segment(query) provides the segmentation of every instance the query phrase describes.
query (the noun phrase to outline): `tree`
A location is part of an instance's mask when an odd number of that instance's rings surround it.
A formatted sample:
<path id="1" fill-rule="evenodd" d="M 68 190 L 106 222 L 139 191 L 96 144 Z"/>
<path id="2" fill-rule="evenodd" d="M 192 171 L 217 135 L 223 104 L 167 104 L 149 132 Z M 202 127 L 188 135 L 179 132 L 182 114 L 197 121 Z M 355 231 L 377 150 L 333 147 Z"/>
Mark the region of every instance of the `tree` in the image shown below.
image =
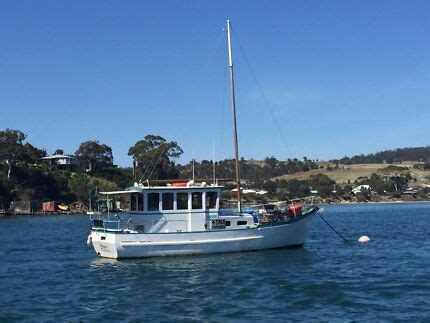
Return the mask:
<path id="1" fill-rule="evenodd" d="M 31 163 L 36 163 L 40 161 L 42 157 L 44 157 L 47 155 L 45 150 L 42 149 L 42 150 L 35 147 L 29 143 L 26 143 L 23 145 L 24 153 L 22 157 L 22 160 Z"/>
<path id="2" fill-rule="evenodd" d="M 88 192 L 90 191 L 91 187 L 90 181 L 87 175 L 80 173 L 71 178 L 68 183 L 69 190 L 75 195 L 77 200 L 81 202 L 85 202 L 88 198 Z"/>
<path id="3" fill-rule="evenodd" d="M 356 194 L 357 201 L 360 202 L 366 202 L 371 199 L 371 190 L 369 189 L 362 188 L 360 192 Z"/>
<path id="4" fill-rule="evenodd" d="M 6 164 L 8 168 L 7 177 L 9 181 L 11 175 L 12 169 L 15 164 L 18 160 L 24 156 L 25 152 L 24 148 L 22 144 L 26 137 L 24 133 L 18 130 L 7 129 L 4 131 L 0 131 L 0 158 L 2 162 Z"/>
<path id="5" fill-rule="evenodd" d="M 262 184 L 262 188 L 268 192 L 270 194 L 272 194 L 276 192 L 277 185 L 276 184 L 274 181 L 268 180 L 270 181 L 266 181 Z"/>
<path id="6" fill-rule="evenodd" d="M 156 179 L 176 178 L 179 176 L 179 172 L 172 160 L 173 158 L 177 158 L 184 152 L 175 141 L 167 142 L 165 138 L 155 135 L 146 135 L 144 139 L 136 142 L 135 145 L 129 148 L 128 155 L 133 157 L 137 162 L 138 168 L 142 169 L 142 178 L 146 177 L 148 179 L 153 175 Z"/>
<path id="7" fill-rule="evenodd" d="M 378 174 L 374 173 L 372 173 L 368 181 L 367 180 L 365 184 L 370 185 L 371 188 L 379 194 L 382 195 L 386 193 L 390 189 L 390 185 L 385 182 Z"/>
<path id="8" fill-rule="evenodd" d="M 104 144 L 102 144 L 97 141 L 88 141 L 81 143 L 78 149 L 75 153 L 76 156 L 81 165 L 85 168 L 87 172 L 93 172 L 97 169 L 102 169 L 114 166 L 113 165 L 113 156 L 111 147 Z"/>
<path id="9" fill-rule="evenodd" d="M 54 155 L 63 155 L 64 153 L 65 152 L 61 149 L 56 149 L 54 153 Z"/>
<path id="10" fill-rule="evenodd" d="M 9 182 L 3 181 L 0 177 L 0 209 L 7 209 L 10 201 L 12 198 L 12 193 L 13 195 Z"/>
<path id="11" fill-rule="evenodd" d="M 332 195 L 333 186 L 335 183 L 331 178 L 326 175 L 322 174 L 317 174 L 315 175 L 311 175 L 308 181 L 309 186 L 310 186 L 318 191 L 321 197 L 325 198 L 326 197 Z"/>

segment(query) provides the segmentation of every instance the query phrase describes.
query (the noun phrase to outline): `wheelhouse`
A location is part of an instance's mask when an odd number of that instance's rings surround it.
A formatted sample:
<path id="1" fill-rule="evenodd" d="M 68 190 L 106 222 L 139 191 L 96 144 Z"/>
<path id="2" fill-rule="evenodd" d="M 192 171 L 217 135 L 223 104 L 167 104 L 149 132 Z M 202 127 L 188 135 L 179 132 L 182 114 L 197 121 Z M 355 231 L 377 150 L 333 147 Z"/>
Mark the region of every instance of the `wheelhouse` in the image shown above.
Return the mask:
<path id="1" fill-rule="evenodd" d="M 154 187 L 137 189 L 133 187 L 131 191 L 129 199 L 130 213 L 145 213 L 143 214 L 178 212 L 190 212 L 203 211 L 218 212 L 219 206 L 220 187 L 212 186 L 202 188 L 196 187 L 189 188 L 169 187 Z"/>
<path id="2" fill-rule="evenodd" d="M 156 233 L 189 232 L 203 231 L 219 229 L 219 223 L 220 193 L 222 186 L 215 185 L 193 184 L 188 183 L 186 186 L 151 186 L 135 185 L 123 191 L 105 192 L 100 192 L 101 195 L 126 195 L 125 198 L 128 202 L 127 214 L 126 227 L 130 229 L 145 233 Z M 116 214 L 114 221 L 121 221 L 122 214 Z"/>

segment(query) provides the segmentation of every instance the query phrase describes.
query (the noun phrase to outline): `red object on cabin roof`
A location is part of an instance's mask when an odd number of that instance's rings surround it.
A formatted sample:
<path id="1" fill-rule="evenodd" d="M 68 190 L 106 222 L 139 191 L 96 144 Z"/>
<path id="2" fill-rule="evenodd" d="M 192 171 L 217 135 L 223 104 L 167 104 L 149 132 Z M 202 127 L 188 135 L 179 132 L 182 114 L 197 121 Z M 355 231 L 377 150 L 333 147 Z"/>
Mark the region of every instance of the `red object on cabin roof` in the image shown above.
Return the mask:
<path id="1" fill-rule="evenodd" d="M 176 183 L 171 183 L 171 186 L 174 187 L 186 187 L 187 183 L 188 182 L 178 182 Z"/>

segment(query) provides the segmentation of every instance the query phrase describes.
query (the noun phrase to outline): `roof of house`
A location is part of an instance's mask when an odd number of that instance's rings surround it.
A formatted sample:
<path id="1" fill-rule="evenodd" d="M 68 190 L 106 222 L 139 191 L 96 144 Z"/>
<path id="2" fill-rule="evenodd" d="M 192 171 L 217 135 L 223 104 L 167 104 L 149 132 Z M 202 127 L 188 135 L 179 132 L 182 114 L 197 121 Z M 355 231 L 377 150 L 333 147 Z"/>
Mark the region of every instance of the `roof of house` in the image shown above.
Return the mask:
<path id="1" fill-rule="evenodd" d="M 76 157 L 68 155 L 64 155 L 56 154 L 58 155 L 54 155 L 43 157 L 41 158 L 44 160 L 61 159 L 73 159 Z"/>

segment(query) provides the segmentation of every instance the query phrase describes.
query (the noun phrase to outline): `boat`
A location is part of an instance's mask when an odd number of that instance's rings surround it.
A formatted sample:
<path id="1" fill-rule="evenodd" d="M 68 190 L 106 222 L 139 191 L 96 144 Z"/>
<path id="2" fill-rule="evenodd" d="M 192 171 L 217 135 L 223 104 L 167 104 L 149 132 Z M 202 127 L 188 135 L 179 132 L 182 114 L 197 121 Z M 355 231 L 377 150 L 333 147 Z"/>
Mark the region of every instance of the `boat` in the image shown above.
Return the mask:
<path id="1" fill-rule="evenodd" d="M 69 211 L 69 206 L 64 204 L 60 204 L 58 205 L 57 206 L 60 211 L 66 212 L 64 211 Z"/>
<path id="2" fill-rule="evenodd" d="M 303 246 L 318 208 L 312 201 L 293 200 L 263 205 L 252 205 L 242 208 L 241 199 L 242 189 L 240 180 L 236 117 L 231 38 L 231 23 L 227 20 L 228 56 L 230 75 L 230 86 L 235 148 L 235 164 L 237 204 L 234 208 L 226 209 L 220 208 L 222 185 L 214 178 L 213 182 L 194 180 L 151 184 L 149 180 L 143 183 L 136 183 L 122 191 L 98 192 L 109 200 L 113 194 L 129 201 L 128 212 L 117 212 L 109 209 L 109 202 L 107 212 L 94 212 L 90 214 L 91 228 L 87 241 L 99 256 L 117 259 L 162 256 L 171 256 L 250 251 L 277 248 Z"/>

